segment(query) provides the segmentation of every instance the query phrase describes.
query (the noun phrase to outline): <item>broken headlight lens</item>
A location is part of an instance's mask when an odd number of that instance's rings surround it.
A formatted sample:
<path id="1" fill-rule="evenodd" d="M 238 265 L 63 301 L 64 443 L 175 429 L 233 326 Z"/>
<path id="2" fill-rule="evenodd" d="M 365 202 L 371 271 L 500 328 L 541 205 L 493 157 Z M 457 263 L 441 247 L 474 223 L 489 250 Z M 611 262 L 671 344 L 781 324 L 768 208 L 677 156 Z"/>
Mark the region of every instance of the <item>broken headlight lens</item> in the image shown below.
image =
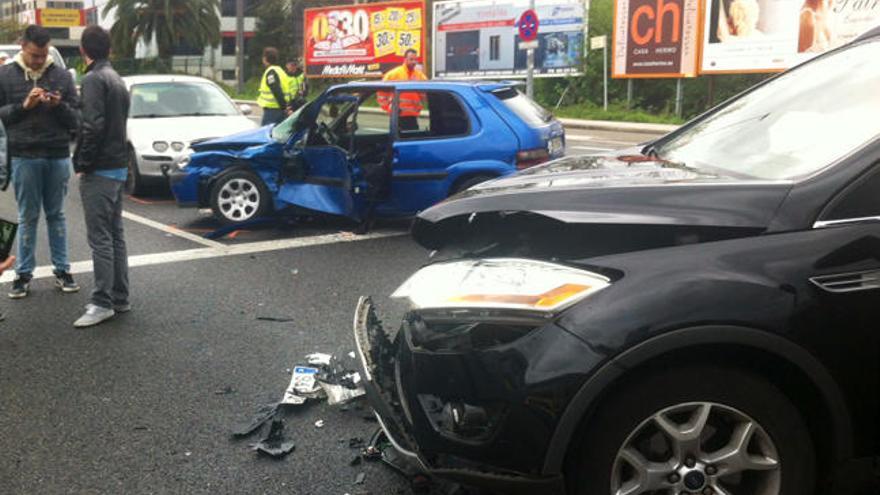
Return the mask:
<path id="1" fill-rule="evenodd" d="M 550 314 L 556 313 L 587 297 L 607 287 L 611 283 L 607 277 L 591 272 L 557 264 L 534 260 L 511 258 L 464 260 L 434 264 L 422 268 L 393 293 L 392 297 L 409 299 L 415 309 L 466 309 L 517 310 Z"/>

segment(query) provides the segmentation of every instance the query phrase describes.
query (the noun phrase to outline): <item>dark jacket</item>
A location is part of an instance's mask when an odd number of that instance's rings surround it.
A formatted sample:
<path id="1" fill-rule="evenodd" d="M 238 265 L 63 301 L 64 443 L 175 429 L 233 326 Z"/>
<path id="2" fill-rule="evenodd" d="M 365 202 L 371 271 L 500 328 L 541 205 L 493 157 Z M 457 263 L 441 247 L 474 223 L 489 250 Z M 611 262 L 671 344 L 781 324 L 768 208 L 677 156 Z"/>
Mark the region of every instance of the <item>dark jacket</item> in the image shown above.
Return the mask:
<path id="1" fill-rule="evenodd" d="M 61 103 L 53 109 L 41 104 L 30 110 L 23 110 L 23 102 L 34 86 L 34 81 L 26 78 L 24 70 L 15 62 L 0 67 L 0 119 L 6 127 L 9 143 L 9 155 L 15 157 L 42 158 L 65 158 L 70 156 L 70 144 L 72 133 L 78 128 L 78 100 L 76 88 L 72 76 L 65 70 L 54 63 L 47 68 L 40 79 L 36 81 L 36 85 L 50 91 L 57 91 L 62 95 Z"/>
<path id="2" fill-rule="evenodd" d="M 88 68 L 82 80 L 82 122 L 74 155 L 74 169 L 78 172 L 89 172 L 127 167 L 129 158 L 126 129 L 130 103 L 129 94 L 124 82 L 107 60 L 93 62 Z"/>

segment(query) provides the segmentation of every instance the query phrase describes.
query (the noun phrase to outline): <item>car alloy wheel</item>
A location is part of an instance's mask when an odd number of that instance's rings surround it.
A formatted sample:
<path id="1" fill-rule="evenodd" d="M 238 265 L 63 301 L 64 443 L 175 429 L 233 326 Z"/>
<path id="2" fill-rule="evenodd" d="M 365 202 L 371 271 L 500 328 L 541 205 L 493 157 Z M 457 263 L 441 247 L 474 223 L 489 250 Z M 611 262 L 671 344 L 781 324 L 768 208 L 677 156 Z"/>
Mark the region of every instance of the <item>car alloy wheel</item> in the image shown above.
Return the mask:
<path id="1" fill-rule="evenodd" d="M 260 208 L 261 200 L 261 192 L 255 183 L 246 178 L 234 178 L 223 183 L 218 194 L 218 204 L 220 212 L 226 219 L 236 222 L 242 222 L 252 219 L 256 215 Z"/>
<path id="2" fill-rule="evenodd" d="M 814 443 L 802 412 L 780 389 L 763 375 L 727 364 L 694 364 L 647 366 L 634 369 L 593 406 L 593 412 L 583 419 L 582 429 L 573 437 L 566 475 L 570 493 L 589 495 L 811 495 L 816 494 L 816 479 L 823 474 L 817 469 Z"/>
<path id="3" fill-rule="evenodd" d="M 665 494 L 680 494 L 723 495 L 738 493 L 743 489 L 754 495 L 779 495 L 781 483 L 781 468 L 777 448 L 765 430 L 753 419 L 735 408 L 711 402 L 681 403 L 662 410 L 643 421 L 628 437 L 618 451 L 612 468 L 611 493 L 616 495 Z"/>
<path id="4" fill-rule="evenodd" d="M 245 222 L 265 215 L 271 211 L 271 198 L 269 190 L 258 175 L 244 168 L 240 168 L 228 171 L 217 178 L 210 191 L 210 205 L 216 218 L 226 224 L 235 224 Z"/>

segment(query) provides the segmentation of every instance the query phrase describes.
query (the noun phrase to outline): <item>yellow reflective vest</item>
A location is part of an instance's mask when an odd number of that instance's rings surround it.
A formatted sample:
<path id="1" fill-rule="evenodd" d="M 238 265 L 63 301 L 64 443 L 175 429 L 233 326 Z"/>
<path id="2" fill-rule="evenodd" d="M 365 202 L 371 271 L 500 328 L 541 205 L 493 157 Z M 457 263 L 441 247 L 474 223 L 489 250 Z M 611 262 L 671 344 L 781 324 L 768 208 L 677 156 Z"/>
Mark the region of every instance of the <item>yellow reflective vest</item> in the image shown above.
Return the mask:
<path id="1" fill-rule="evenodd" d="M 275 76 L 279 78 L 279 85 L 285 98 L 289 100 L 289 90 L 290 86 L 289 77 L 281 67 L 277 66 L 270 66 L 264 72 L 261 81 L 257 103 L 261 108 L 278 109 L 282 108 L 276 99 L 270 87 L 268 80 L 270 72 L 274 72 Z"/>
<path id="2" fill-rule="evenodd" d="M 303 94 L 305 74 L 301 73 L 297 76 L 288 76 L 289 83 L 288 90 L 288 102 L 291 102 L 297 98 L 301 96 L 306 96 Z"/>

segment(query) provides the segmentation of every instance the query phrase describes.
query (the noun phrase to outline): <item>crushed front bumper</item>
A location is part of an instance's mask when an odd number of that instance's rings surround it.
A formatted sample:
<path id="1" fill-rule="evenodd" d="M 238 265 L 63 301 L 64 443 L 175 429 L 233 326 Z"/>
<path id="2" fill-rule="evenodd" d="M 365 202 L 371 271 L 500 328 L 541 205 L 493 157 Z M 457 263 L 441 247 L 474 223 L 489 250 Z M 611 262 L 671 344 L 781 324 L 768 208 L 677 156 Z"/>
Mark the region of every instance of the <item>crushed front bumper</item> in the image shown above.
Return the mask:
<path id="1" fill-rule="evenodd" d="M 507 493 L 523 493 L 562 494 L 565 490 L 562 475 L 545 476 L 495 467 L 479 461 L 478 456 L 462 456 L 460 451 L 442 452 L 438 450 L 426 450 L 419 443 L 419 437 L 434 433 L 418 432 L 418 428 L 426 429 L 424 418 L 413 421 L 414 415 L 420 415 L 419 408 L 406 398 L 403 383 L 409 368 L 401 365 L 401 361 L 412 361 L 403 336 L 399 333 L 392 342 L 376 315 L 371 298 L 361 297 L 354 318 L 354 336 L 366 395 L 377 417 L 382 428 L 397 451 L 428 474 L 444 479 Z"/>

